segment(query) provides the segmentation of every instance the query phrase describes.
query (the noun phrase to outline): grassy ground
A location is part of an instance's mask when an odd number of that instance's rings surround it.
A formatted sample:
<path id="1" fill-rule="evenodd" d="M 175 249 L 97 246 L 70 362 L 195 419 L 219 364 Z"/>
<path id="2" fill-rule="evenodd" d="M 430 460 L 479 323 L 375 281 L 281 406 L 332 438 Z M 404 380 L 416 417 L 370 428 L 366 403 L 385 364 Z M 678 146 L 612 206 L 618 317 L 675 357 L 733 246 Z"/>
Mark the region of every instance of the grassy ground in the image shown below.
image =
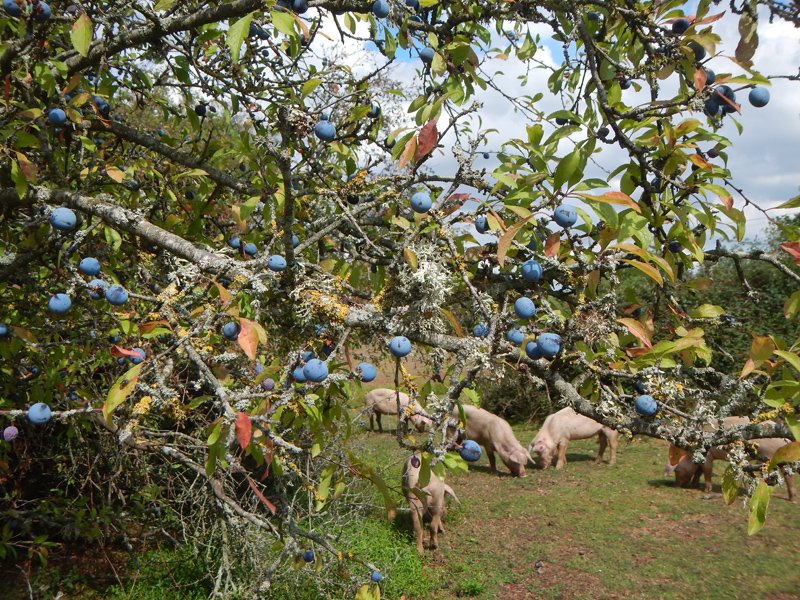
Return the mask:
<path id="1" fill-rule="evenodd" d="M 574 442 L 568 449 L 568 464 L 562 471 L 530 469 L 527 479 L 513 479 L 499 460 L 500 474 L 490 474 L 485 456 L 468 474 L 447 476 L 461 502 L 451 504 L 438 552 L 427 551 L 421 561 L 414 551 L 408 512 L 401 512 L 393 524 L 385 523 L 380 513 L 341 532 L 340 542 L 359 556 L 381 567 L 385 575 L 383 597 L 392 600 L 444 600 L 467 597 L 505 600 L 594 598 L 735 599 L 800 600 L 800 574 L 797 543 L 800 538 L 800 503 L 787 503 L 785 488 L 774 494 L 765 528 L 753 538 L 746 535 L 747 516 L 739 501 L 725 507 L 719 493 L 719 472 L 713 494 L 706 498 L 701 489 L 678 490 L 662 474 L 667 445 L 656 440 L 621 441 L 617 466 L 594 465 L 595 441 Z M 96 573 L 90 585 L 84 568 L 78 574 L 68 560 L 38 572 L 34 590 L 65 589 L 64 598 L 109 598 L 115 600 L 195 600 L 207 597 L 208 589 L 198 582 L 204 572 L 203 562 L 179 551 L 127 558 L 116 556 L 94 561 L 98 569 L 113 562 L 118 567 L 105 578 Z M 363 432 L 352 441 L 359 456 L 376 465 L 385 465 L 383 476 L 399 491 L 400 473 L 404 455 L 394 442 L 394 418 L 384 418 L 384 434 Z M 314 600 L 336 597 L 321 593 L 314 582 L 320 575 L 302 570 L 272 591 L 275 600 Z M 527 446 L 536 429 L 515 427 L 518 439 Z M 1 598 L 28 598 L 21 586 L 12 594 Z M 109 587 L 119 573 L 124 584 Z M 54 585 L 43 585 L 46 577 Z"/>
<path id="2" fill-rule="evenodd" d="M 699 489 L 680 490 L 662 476 L 667 446 L 662 442 L 638 439 L 629 444 L 622 441 L 616 466 L 593 464 L 597 443 L 586 441 L 570 444 L 567 465 L 561 472 L 532 470 L 526 479 L 513 479 L 502 466 L 500 475 L 490 473 L 485 456 L 467 475 L 453 475 L 448 479 L 462 502 L 451 507 L 441 549 L 425 557 L 422 574 L 430 583 L 430 593 L 419 598 L 446 599 L 469 596 L 494 599 L 559 598 L 755 598 L 782 600 L 800 597 L 797 541 L 800 535 L 800 504 L 789 504 L 784 488 L 774 495 L 765 529 L 753 538 L 746 535 L 746 515 L 739 501 L 728 507 L 722 502 L 718 484 L 709 498 Z M 376 464 L 393 464 L 398 479 L 402 456 L 390 432 L 363 435 L 363 449 Z M 536 432 L 532 429 L 514 428 L 525 446 Z"/>

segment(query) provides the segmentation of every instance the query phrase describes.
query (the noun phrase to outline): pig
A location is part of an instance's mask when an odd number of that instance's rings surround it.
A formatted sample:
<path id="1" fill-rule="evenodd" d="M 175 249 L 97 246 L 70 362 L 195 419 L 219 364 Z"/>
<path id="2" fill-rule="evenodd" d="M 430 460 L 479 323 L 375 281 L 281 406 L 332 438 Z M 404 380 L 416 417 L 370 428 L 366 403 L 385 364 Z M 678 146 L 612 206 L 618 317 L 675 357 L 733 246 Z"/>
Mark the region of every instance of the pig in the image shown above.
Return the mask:
<path id="1" fill-rule="evenodd" d="M 588 417 L 578 414 L 570 406 L 548 416 L 545 420 L 542 427 L 528 447 L 528 452 L 535 452 L 539 454 L 538 466 L 544 470 L 552 464 L 554 450 L 558 452 L 555 468 L 560 470 L 566 463 L 566 450 L 569 441 L 589 438 L 598 435 L 599 447 L 596 462 L 600 464 L 607 444 L 610 448 L 610 455 L 609 464 L 613 466 L 616 462 L 617 440 L 617 432 Z"/>
<path id="2" fill-rule="evenodd" d="M 397 415 L 397 393 L 394 389 L 378 388 L 368 392 L 365 396 L 365 403 L 370 419 L 370 431 L 374 431 L 374 420 L 377 420 L 379 432 L 383 433 L 381 419 L 381 415 Z M 409 418 L 412 423 L 419 432 L 425 431 L 432 423 L 431 419 L 415 412 L 424 410 L 420 404 L 415 400 L 410 405 L 410 410 L 415 411 Z M 400 392 L 399 395 L 401 408 L 408 410 L 410 400 L 407 394 Z"/>
<path id="3" fill-rule="evenodd" d="M 446 495 L 450 496 L 458 503 L 458 499 L 451 487 L 438 478 L 435 474 L 431 472 L 428 484 L 422 488 L 418 488 L 421 463 L 420 455 L 416 452 L 406 460 L 403 471 L 402 486 L 404 494 L 409 504 L 416 543 L 416 547 L 419 553 L 424 553 L 423 538 L 423 521 L 427 516 L 430 520 L 428 527 L 430 538 L 430 549 L 438 548 L 438 534 L 445 532 L 441 521 L 446 515 Z"/>
<path id="4" fill-rule="evenodd" d="M 702 472 L 705 484 L 704 488 L 706 494 L 712 492 L 713 460 L 723 460 L 727 458 L 728 450 L 724 447 L 713 447 L 707 452 L 705 461 L 703 465 L 693 463 L 688 452 L 671 444 L 669 452 L 669 458 L 665 470 L 665 477 L 674 473 L 677 486 L 684 487 L 690 483 L 696 485 Z M 756 445 L 756 456 L 764 462 L 770 461 L 778 449 L 792 441 L 785 438 L 763 438 L 750 441 Z M 729 428 L 749 423 L 749 417 L 728 417 L 723 420 L 723 428 Z M 786 483 L 788 498 L 790 502 L 794 500 L 792 476 L 784 470 L 784 478 Z M 707 425 L 703 430 L 712 431 L 717 429 L 716 425 Z"/>
<path id="5" fill-rule="evenodd" d="M 474 441 L 484 447 L 492 471 L 496 473 L 496 465 L 494 451 L 498 453 L 501 459 L 514 477 L 526 477 L 525 467 L 530 458 L 529 454 L 516 438 L 509 423 L 500 417 L 483 409 L 469 405 L 463 405 L 466 420 L 465 433 L 464 437 Z M 459 419 L 458 407 L 454 407 L 452 414 L 452 418 Z"/>

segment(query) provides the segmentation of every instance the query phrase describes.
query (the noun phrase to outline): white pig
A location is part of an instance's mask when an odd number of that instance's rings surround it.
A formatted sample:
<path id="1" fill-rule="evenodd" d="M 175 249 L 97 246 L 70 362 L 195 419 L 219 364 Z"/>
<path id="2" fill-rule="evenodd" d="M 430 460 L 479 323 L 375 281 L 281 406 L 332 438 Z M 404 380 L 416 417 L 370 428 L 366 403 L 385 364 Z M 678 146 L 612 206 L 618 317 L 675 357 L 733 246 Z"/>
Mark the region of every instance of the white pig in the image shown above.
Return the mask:
<path id="1" fill-rule="evenodd" d="M 374 420 L 377 420 L 379 432 L 382 432 L 381 415 L 397 415 L 397 393 L 394 389 L 378 388 L 367 393 L 364 398 L 370 420 L 370 431 L 374 430 Z M 416 414 L 416 411 L 423 411 L 422 407 L 416 400 L 411 403 L 410 410 L 415 412 L 408 417 L 417 430 L 421 432 L 426 430 L 432 423 L 431 419 L 420 414 Z M 410 400 L 407 394 L 399 392 L 401 409 L 408 410 Z"/>
<path id="2" fill-rule="evenodd" d="M 556 469 L 562 468 L 566 463 L 566 449 L 570 440 L 586 439 L 598 435 L 599 447 L 596 463 L 601 463 L 606 446 L 610 446 L 610 457 L 609 464 L 613 466 L 616 462 L 617 440 L 617 432 L 588 417 L 578 414 L 570 406 L 548 416 L 545 420 L 542 427 L 528 447 L 529 452 L 535 452 L 539 454 L 539 467 L 545 469 L 551 465 L 554 451 L 557 451 Z"/>
<path id="3" fill-rule="evenodd" d="M 446 506 L 445 495 L 451 496 L 454 500 L 459 501 L 452 488 L 431 472 L 428 484 L 422 488 L 418 488 L 421 463 L 420 454 L 414 454 L 406 460 L 403 471 L 402 486 L 404 494 L 410 506 L 412 522 L 415 536 L 417 550 L 421 553 L 424 551 L 423 542 L 423 521 L 426 517 L 430 519 L 428 527 L 430 538 L 430 549 L 438 549 L 438 534 L 445 532 L 441 521 L 446 515 Z"/>
<path id="4" fill-rule="evenodd" d="M 474 441 L 484 447 L 492 471 L 496 471 L 496 465 L 494 451 L 498 453 L 502 461 L 514 476 L 525 477 L 525 466 L 530 459 L 530 455 L 516 438 L 509 423 L 500 417 L 483 409 L 469 405 L 463 405 L 466 420 L 465 433 L 464 437 Z M 452 417 L 458 420 L 459 416 L 458 407 L 454 407 Z"/>

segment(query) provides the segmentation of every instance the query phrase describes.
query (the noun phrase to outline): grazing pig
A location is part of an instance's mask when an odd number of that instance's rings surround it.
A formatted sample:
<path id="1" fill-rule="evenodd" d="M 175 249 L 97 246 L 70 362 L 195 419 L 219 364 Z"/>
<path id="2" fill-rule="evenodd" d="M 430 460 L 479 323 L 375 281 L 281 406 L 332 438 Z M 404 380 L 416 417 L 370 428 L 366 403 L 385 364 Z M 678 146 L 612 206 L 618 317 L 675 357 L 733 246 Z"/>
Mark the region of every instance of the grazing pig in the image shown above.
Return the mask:
<path id="1" fill-rule="evenodd" d="M 617 432 L 588 417 L 578 414 L 570 406 L 548 416 L 545 420 L 542 427 L 530 444 L 528 450 L 539 454 L 539 467 L 545 469 L 551 465 L 554 451 L 557 451 L 556 469 L 562 468 L 566 463 L 566 449 L 570 440 L 586 439 L 598 435 L 599 447 L 596 462 L 600 464 L 607 444 L 610 448 L 610 455 L 609 464 L 613 466 L 616 462 L 617 440 Z"/>
<path id="2" fill-rule="evenodd" d="M 692 462 L 690 453 L 671 444 L 669 451 L 669 458 L 665 470 L 665 477 L 674 473 L 677 486 L 682 487 L 697 484 L 701 473 L 703 474 L 705 484 L 704 489 L 707 494 L 712 491 L 713 461 L 727 459 L 728 449 L 724 447 L 713 447 L 707 453 L 703 466 Z M 784 438 L 761 438 L 750 441 L 756 445 L 756 457 L 765 462 L 771 460 L 777 450 L 792 441 Z M 749 417 L 728 417 L 723 420 L 723 428 L 729 428 L 749 423 Z M 784 476 L 789 500 L 793 501 L 794 494 L 791 475 L 784 471 Z M 717 429 L 716 424 L 704 426 L 704 431 L 713 431 Z"/>
<path id="3" fill-rule="evenodd" d="M 370 419 L 370 431 L 374 431 L 374 424 L 373 419 L 377 420 L 379 432 L 383 433 L 381 419 L 381 415 L 397 415 L 397 391 L 385 388 L 378 388 L 368 392 L 365 396 L 365 403 Z M 420 414 L 410 414 L 409 419 L 419 432 L 425 431 L 432 423 L 431 419 Z M 399 392 L 400 404 L 402 409 L 408 410 L 410 398 L 406 393 Z M 416 401 L 412 401 L 411 408 L 412 411 L 423 411 L 422 406 Z"/>
<path id="4" fill-rule="evenodd" d="M 420 454 L 414 454 L 405 461 L 402 482 L 403 492 L 410 506 L 413 527 L 418 552 L 423 553 L 423 521 L 426 517 L 430 519 L 428 527 L 430 536 L 430 549 L 438 549 L 438 534 L 445 532 L 441 521 L 446 515 L 446 506 L 445 495 L 450 495 L 454 500 L 459 501 L 452 488 L 431 472 L 428 484 L 422 488 L 418 488 L 421 463 Z"/>
<path id="5" fill-rule="evenodd" d="M 494 451 L 498 453 L 502 461 L 513 475 L 519 477 L 525 477 L 525 466 L 530 459 L 530 455 L 516 438 L 509 423 L 500 417 L 483 409 L 469 405 L 463 405 L 466 420 L 465 433 L 464 437 L 474 441 L 484 447 L 489 461 L 491 470 L 496 472 L 496 465 Z M 460 414 L 456 406 L 451 414 L 453 418 L 458 419 Z"/>

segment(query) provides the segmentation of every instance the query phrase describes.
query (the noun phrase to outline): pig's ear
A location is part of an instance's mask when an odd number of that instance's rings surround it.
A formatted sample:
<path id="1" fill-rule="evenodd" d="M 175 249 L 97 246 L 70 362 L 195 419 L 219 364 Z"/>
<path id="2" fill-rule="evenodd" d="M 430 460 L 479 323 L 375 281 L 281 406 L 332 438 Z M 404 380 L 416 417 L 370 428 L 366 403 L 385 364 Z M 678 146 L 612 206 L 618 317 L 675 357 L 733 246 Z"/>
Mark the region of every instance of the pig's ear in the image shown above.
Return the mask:
<path id="1" fill-rule="evenodd" d="M 674 445 L 670 445 L 669 452 L 669 465 L 673 467 L 677 466 L 684 458 L 688 456 L 688 452 Z"/>
<path id="2" fill-rule="evenodd" d="M 534 444 L 532 448 L 533 452 L 541 453 L 545 451 L 545 445 L 543 442 L 539 441 Z"/>
<path id="3" fill-rule="evenodd" d="M 518 450 L 513 453 L 511 457 L 514 462 L 519 464 L 523 466 L 527 464 L 528 460 L 530 460 L 530 457 L 528 453 L 521 450 Z"/>

